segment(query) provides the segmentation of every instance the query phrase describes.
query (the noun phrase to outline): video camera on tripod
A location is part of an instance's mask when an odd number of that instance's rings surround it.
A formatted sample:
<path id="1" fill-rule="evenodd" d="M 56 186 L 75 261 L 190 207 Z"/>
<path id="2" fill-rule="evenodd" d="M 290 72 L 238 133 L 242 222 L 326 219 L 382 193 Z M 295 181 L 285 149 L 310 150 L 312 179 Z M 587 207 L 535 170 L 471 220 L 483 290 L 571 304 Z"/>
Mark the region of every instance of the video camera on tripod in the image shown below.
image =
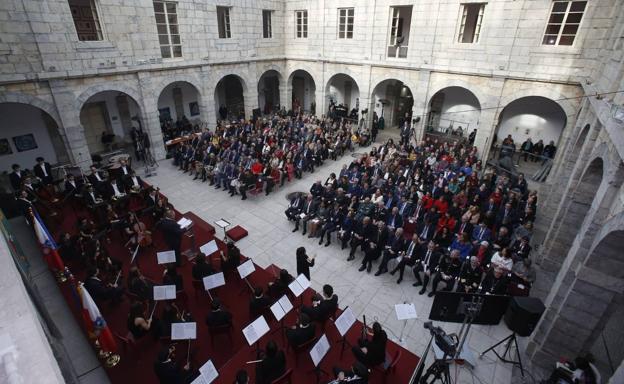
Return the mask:
<path id="1" fill-rule="evenodd" d="M 441 349 L 445 356 L 454 357 L 457 351 L 457 342 L 452 336 L 447 334 L 441 327 L 434 326 L 432 321 L 424 322 L 424 328 L 429 330 L 431 335 L 434 339 L 437 346 Z"/>

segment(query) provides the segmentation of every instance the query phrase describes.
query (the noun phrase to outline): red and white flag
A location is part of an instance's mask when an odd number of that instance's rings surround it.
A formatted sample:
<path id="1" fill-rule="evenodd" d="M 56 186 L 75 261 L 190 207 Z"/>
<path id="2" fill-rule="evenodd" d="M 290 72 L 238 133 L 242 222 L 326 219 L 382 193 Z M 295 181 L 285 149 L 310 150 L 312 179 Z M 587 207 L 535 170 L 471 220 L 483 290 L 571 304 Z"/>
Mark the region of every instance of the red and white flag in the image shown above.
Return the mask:
<path id="1" fill-rule="evenodd" d="M 82 316 L 89 334 L 91 338 L 97 338 L 102 350 L 108 352 L 116 353 L 116 343 L 112 334 L 100 312 L 96 304 L 82 282 L 79 282 L 77 288 L 81 300 L 82 308 Z"/>
<path id="2" fill-rule="evenodd" d="M 65 265 L 57 251 L 58 247 L 56 243 L 50 234 L 42 220 L 37 212 L 33 210 L 32 215 L 32 220 L 35 233 L 47 262 L 51 269 L 63 272 L 65 269 Z"/>

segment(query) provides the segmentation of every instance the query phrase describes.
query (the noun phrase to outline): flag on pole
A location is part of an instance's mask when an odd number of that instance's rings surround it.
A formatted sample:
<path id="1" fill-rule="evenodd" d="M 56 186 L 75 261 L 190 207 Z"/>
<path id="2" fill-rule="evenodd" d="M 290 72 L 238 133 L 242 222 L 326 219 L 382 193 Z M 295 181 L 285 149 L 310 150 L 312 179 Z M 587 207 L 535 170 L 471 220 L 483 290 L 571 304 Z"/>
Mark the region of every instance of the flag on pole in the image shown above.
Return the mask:
<path id="1" fill-rule="evenodd" d="M 96 304 L 82 282 L 79 282 L 77 288 L 79 294 L 81 299 L 82 307 L 82 316 L 86 327 L 90 337 L 99 341 L 100 346 L 103 351 L 108 352 L 115 353 L 117 348 L 112 332 L 109 329 Z"/>
<path id="2" fill-rule="evenodd" d="M 51 269 L 63 272 L 65 269 L 65 265 L 57 251 L 58 247 L 52 236 L 50 234 L 39 215 L 36 211 L 31 211 L 32 219 L 35 233 L 47 262 Z"/>

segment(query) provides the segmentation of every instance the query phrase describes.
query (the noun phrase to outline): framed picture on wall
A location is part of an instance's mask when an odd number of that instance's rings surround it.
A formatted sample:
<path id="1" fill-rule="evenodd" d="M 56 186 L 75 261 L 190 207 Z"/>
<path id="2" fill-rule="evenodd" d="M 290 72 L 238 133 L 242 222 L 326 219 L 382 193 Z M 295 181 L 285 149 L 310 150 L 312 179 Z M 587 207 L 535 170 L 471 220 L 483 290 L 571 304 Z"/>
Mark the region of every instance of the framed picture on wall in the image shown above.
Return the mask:
<path id="1" fill-rule="evenodd" d="M 190 102 L 189 105 L 190 115 L 192 116 L 196 116 L 200 114 L 200 112 L 198 102 Z"/>
<path id="2" fill-rule="evenodd" d="M 4 139 L 0 139 L 0 156 L 5 155 L 11 154 L 13 153 L 8 140 L 3 138 Z"/>
<path id="3" fill-rule="evenodd" d="M 22 152 L 32 150 L 38 148 L 36 141 L 33 134 L 22 135 L 13 137 L 12 139 L 16 148 L 18 152 Z"/>
<path id="4" fill-rule="evenodd" d="M 162 108 L 158 109 L 159 113 L 159 118 L 161 122 L 166 121 L 171 119 L 171 115 L 170 108 L 168 107 L 164 108 Z"/>

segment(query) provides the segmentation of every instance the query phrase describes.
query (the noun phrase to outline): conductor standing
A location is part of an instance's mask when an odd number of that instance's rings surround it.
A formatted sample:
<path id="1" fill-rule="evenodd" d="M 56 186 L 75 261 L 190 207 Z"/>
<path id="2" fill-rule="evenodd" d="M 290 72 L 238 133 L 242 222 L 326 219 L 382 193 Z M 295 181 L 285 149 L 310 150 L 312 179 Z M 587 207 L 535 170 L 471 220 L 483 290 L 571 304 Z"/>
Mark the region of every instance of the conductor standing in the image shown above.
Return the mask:
<path id="1" fill-rule="evenodd" d="M 176 265 L 179 266 L 181 265 L 181 256 L 180 247 L 181 249 L 182 236 L 185 231 L 175 220 L 175 215 L 173 211 L 169 209 L 165 213 L 163 219 L 158 223 L 158 227 L 163 231 L 164 239 L 166 243 L 169 248 L 175 251 L 176 261 Z"/>
<path id="2" fill-rule="evenodd" d="M 310 279 L 310 267 L 314 266 L 314 257 L 310 258 L 307 256 L 306 251 L 304 247 L 300 247 L 296 250 L 297 268 L 297 275 L 304 274 L 309 281 Z"/>

